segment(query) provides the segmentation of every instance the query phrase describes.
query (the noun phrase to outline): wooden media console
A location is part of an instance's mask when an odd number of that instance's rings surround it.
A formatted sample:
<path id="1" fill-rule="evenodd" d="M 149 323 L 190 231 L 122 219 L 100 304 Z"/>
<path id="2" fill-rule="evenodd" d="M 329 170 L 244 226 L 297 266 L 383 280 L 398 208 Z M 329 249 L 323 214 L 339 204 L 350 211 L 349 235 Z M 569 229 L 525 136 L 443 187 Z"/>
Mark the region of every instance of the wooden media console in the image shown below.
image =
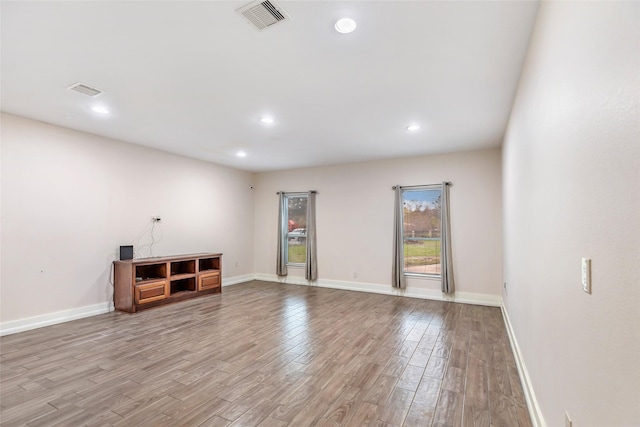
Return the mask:
<path id="1" fill-rule="evenodd" d="M 114 304 L 116 310 L 133 313 L 148 308 L 209 294 L 221 292 L 222 260 L 222 254 L 210 253 L 195 254 L 167 257 L 156 257 L 114 261 Z"/>

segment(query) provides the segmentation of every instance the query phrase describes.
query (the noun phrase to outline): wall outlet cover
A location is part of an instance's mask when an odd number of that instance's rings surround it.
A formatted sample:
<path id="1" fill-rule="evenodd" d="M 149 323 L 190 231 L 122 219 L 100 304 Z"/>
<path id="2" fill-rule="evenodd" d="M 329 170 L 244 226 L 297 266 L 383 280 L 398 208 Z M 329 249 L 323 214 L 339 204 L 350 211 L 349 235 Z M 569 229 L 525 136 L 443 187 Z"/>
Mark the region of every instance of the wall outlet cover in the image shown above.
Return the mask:
<path id="1" fill-rule="evenodd" d="M 585 293 L 591 294 L 591 259 L 587 258 L 582 258 L 581 277 L 582 287 Z"/>

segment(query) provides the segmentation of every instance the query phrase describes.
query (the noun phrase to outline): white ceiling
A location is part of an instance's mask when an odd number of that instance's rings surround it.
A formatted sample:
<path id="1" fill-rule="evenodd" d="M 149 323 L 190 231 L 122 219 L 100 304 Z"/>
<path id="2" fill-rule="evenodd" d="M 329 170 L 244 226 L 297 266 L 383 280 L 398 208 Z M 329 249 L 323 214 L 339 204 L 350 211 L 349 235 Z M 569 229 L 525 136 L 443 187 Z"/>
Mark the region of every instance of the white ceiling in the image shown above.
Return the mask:
<path id="1" fill-rule="evenodd" d="M 538 1 L 278 1 L 292 19 L 259 32 L 234 11 L 249 1 L 38 1 L 2 1 L 1 107 L 4 112 L 251 171 L 263 171 L 496 147 L 501 145 L 536 14 Z M 356 19 L 358 27 L 352 34 L 340 34 L 334 30 L 334 22 L 343 15 Z M 78 81 L 105 91 L 94 99 L 66 89 Z M 89 109 L 98 102 L 112 112 L 102 117 Z M 259 122 L 261 115 L 273 115 L 275 123 L 268 126 Z M 405 131 L 411 123 L 421 124 L 418 132 Z M 246 150 L 246 158 L 235 157 L 238 150 Z"/>

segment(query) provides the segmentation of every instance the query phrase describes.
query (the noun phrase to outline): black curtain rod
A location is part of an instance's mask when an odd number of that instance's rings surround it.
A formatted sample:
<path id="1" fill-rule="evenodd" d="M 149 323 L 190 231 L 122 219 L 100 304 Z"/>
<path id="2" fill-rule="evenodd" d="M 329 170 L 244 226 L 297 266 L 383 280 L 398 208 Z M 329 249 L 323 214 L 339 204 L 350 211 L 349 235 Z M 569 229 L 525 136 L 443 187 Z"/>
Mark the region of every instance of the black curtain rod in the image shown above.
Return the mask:
<path id="1" fill-rule="evenodd" d="M 307 192 L 279 192 L 281 191 L 276 192 L 277 195 L 282 194 L 304 194 L 309 192 L 311 193 L 318 194 L 318 192 L 314 190 L 311 190 Z"/>
<path id="2" fill-rule="evenodd" d="M 441 186 L 441 184 L 424 184 L 426 185 L 422 185 L 402 186 L 392 186 L 391 189 L 394 190 L 398 187 L 402 189 L 407 188 L 429 187 L 432 186 Z M 453 186 L 454 185 L 450 182 L 444 182 L 445 184 L 449 186 Z"/>

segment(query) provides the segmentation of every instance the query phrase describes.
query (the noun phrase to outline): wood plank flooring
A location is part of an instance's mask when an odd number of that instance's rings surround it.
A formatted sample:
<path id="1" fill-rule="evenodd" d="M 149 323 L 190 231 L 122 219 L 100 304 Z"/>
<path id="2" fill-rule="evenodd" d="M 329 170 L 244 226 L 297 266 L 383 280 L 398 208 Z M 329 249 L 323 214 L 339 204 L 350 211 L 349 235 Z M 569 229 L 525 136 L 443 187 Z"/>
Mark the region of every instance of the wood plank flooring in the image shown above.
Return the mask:
<path id="1" fill-rule="evenodd" d="M 224 288 L 223 295 L 214 295 L 133 314 L 110 313 L 0 338 L 0 422 L 2 426 L 382 426 L 450 426 L 527 427 L 531 425 L 515 363 L 499 308 L 487 307 L 255 281 Z"/>

